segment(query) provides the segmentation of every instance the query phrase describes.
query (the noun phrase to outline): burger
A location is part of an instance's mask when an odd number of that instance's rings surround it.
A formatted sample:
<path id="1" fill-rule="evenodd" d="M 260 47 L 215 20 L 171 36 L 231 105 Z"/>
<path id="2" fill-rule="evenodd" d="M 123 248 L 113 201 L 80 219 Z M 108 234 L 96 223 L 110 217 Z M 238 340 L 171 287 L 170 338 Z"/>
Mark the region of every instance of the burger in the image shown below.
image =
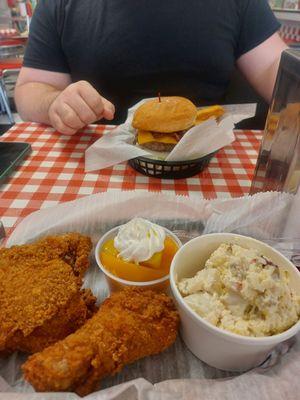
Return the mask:
<path id="1" fill-rule="evenodd" d="M 139 146 L 150 150 L 162 152 L 170 152 L 177 144 L 190 128 L 203 122 L 213 117 L 218 120 L 225 112 L 224 108 L 218 105 L 214 105 L 197 110 L 196 106 L 187 98 L 175 96 L 169 97 L 160 97 L 154 100 L 150 100 L 142 104 L 134 113 L 132 125 L 137 131 L 136 142 Z"/>
<path id="2" fill-rule="evenodd" d="M 189 100 L 182 97 L 173 96 L 171 97 L 162 97 L 148 101 L 141 105 L 134 113 L 132 125 L 137 131 L 136 143 L 142 147 L 150 150 L 162 152 L 168 152 L 172 150 L 188 130 L 195 125 L 197 117 L 197 107 Z"/>

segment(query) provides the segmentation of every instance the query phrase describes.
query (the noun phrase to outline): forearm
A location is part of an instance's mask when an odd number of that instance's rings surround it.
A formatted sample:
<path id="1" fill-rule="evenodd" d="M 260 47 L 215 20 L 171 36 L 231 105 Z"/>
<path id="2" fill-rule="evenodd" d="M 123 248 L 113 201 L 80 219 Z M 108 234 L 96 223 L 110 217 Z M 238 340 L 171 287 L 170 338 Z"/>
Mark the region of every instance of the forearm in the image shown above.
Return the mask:
<path id="1" fill-rule="evenodd" d="M 253 71 L 251 78 L 248 78 L 251 84 L 262 97 L 270 104 L 275 84 L 279 66 L 280 60 L 279 56 L 274 62 L 265 69 L 256 71 Z"/>
<path id="2" fill-rule="evenodd" d="M 20 72 L 15 91 L 15 100 L 17 109 L 23 120 L 31 121 L 48 124 L 61 133 L 68 135 L 72 135 L 85 126 L 103 118 L 109 119 L 113 119 L 114 115 L 114 105 L 100 95 L 92 85 L 85 81 L 72 82 L 69 74 L 48 71 L 31 68 L 23 67 Z"/>
<path id="3" fill-rule="evenodd" d="M 237 61 L 238 67 L 253 87 L 267 102 L 271 102 L 272 95 L 275 83 L 279 65 L 282 52 L 288 47 L 282 40 L 276 32 L 274 35 L 258 46 L 242 56 Z"/>
<path id="4" fill-rule="evenodd" d="M 15 100 L 18 112 L 23 120 L 28 121 L 40 122 L 41 123 L 50 124 L 49 116 L 48 114 L 50 106 L 55 99 L 55 98 L 62 92 L 53 86 L 44 83 L 34 82 L 29 82 L 22 84 L 18 85 L 15 90 Z"/>

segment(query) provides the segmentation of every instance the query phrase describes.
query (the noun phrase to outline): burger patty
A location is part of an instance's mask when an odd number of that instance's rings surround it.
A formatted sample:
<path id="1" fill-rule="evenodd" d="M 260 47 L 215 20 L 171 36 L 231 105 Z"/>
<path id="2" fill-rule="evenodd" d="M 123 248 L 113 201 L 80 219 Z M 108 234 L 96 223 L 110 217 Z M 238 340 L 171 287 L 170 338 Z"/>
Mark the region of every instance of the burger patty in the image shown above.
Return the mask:
<path id="1" fill-rule="evenodd" d="M 142 144 L 144 145 L 140 145 L 140 147 L 148 149 L 153 151 L 162 152 L 170 152 L 175 146 L 175 144 L 169 144 L 158 142 L 149 142 L 147 143 Z"/>
<path id="2" fill-rule="evenodd" d="M 183 136 L 187 131 L 188 130 L 181 130 L 183 131 L 171 132 L 173 133 L 156 132 L 150 131 L 154 138 L 160 138 L 162 134 L 163 135 L 173 136 L 177 141 L 181 140 L 181 139 Z"/>
<path id="3" fill-rule="evenodd" d="M 153 142 L 144 143 L 141 147 L 154 151 L 163 152 L 169 152 L 174 148 L 176 144 L 159 142 L 151 141 Z M 179 132 L 170 133 L 158 132 L 154 132 L 150 131 L 153 136 L 154 140 L 156 139 L 154 138 L 160 138 L 165 135 L 171 136 L 175 138 L 177 142 L 179 142 L 183 136 L 187 131 L 188 130 L 177 131 Z"/>

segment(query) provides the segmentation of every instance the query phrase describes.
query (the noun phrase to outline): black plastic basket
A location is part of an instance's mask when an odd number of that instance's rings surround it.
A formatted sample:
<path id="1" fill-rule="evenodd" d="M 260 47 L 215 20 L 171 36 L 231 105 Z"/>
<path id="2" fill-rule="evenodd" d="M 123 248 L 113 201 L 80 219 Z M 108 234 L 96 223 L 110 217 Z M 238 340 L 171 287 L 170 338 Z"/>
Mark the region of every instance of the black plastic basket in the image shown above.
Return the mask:
<path id="1" fill-rule="evenodd" d="M 215 152 L 200 158 L 192 160 L 184 161 L 164 161 L 151 159 L 144 157 L 139 157 L 129 160 L 129 165 L 137 171 L 141 173 L 150 177 L 168 179 L 178 179 L 187 178 L 193 176 L 202 171 L 207 167 L 210 161 L 215 154 Z"/>

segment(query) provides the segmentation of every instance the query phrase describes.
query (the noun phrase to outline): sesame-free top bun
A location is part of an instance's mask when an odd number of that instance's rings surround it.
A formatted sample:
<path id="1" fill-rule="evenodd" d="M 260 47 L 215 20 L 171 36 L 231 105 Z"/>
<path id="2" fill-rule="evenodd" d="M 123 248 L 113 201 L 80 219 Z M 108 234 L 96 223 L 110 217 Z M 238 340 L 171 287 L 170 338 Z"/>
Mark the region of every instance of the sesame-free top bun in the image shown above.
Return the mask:
<path id="1" fill-rule="evenodd" d="M 191 128 L 195 123 L 197 115 L 197 107 L 189 100 L 182 97 L 173 96 L 171 97 L 161 97 L 160 102 L 159 99 L 150 100 L 141 105 L 135 112 L 133 119 L 132 126 L 137 129 L 154 132 L 172 133 L 173 132 L 182 131 Z"/>

